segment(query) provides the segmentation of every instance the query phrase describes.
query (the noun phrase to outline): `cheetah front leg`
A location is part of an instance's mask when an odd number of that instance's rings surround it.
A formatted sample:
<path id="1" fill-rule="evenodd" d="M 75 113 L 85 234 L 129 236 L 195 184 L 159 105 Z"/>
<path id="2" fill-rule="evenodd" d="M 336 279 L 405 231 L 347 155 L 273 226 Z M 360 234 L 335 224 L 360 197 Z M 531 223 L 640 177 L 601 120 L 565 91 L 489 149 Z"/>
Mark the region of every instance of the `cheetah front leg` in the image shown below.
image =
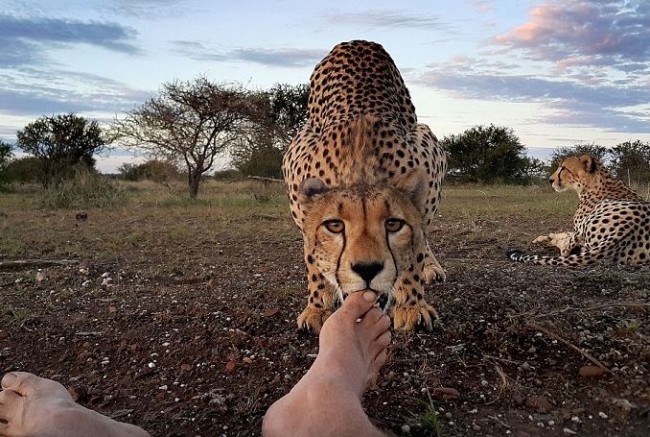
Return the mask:
<path id="1" fill-rule="evenodd" d="M 421 278 L 416 274 L 409 278 L 407 274 L 402 274 L 394 293 L 395 303 L 393 307 L 393 325 L 396 330 L 408 331 L 412 331 L 418 326 L 423 327 L 427 332 L 431 332 L 435 326 L 440 325 L 440 319 L 435 308 L 427 303 L 424 297 L 424 278 Z"/>
<path id="2" fill-rule="evenodd" d="M 532 243 L 544 244 L 553 247 L 557 247 L 560 251 L 561 256 L 569 256 L 573 249 L 581 245 L 580 240 L 575 232 L 564 232 L 560 233 L 551 233 L 547 235 L 541 235 L 534 239 Z"/>
<path id="3" fill-rule="evenodd" d="M 308 289 L 309 293 L 307 306 L 297 318 L 298 329 L 303 329 L 315 334 L 318 334 L 324 322 L 331 314 L 338 300 L 338 296 L 334 293 L 334 288 L 323 276 L 315 265 L 311 256 L 307 256 Z"/>
<path id="4" fill-rule="evenodd" d="M 433 254 L 427 241 L 426 250 L 423 269 L 425 282 L 427 284 L 431 284 L 435 282 L 444 282 L 446 279 L 446 273 Z"/>

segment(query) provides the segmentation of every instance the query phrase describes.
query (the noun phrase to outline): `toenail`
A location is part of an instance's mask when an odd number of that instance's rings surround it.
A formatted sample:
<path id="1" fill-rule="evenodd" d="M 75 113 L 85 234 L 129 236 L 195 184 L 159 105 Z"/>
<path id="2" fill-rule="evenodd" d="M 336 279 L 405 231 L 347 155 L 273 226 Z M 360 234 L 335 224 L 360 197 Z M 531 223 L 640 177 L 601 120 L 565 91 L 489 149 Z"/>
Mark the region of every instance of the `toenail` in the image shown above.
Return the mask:
<path id="1" fill-rule="evenodd" d="M 12 373 L 7 373 L 2 379 L 2 386 L 3 388 L 7 388 L 13 386 L 18 377 L 17 376 L 16 374 Z"/>
<path id="2" fill-rule="evenodd" d="M 368 302 L 375 302 L 377 298 L 376 294 L 370 291 L 365 291 L 363 295 L 364 300 L 365 300 Z"/>

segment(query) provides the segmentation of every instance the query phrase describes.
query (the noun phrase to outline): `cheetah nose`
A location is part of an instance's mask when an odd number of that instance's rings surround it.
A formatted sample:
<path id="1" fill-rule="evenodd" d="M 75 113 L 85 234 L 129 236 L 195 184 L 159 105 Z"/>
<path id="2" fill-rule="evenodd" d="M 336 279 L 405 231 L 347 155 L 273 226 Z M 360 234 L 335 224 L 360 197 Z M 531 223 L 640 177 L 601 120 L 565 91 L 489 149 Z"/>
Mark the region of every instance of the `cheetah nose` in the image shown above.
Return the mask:
<path id="1" fill-rule="evenodd" d="M 360 263 L 352 264 L 351 269 L 356 273 L 363 279 L 368 283 L 383 269 L 383 263 L 375 262 L 369 263 Z"/>

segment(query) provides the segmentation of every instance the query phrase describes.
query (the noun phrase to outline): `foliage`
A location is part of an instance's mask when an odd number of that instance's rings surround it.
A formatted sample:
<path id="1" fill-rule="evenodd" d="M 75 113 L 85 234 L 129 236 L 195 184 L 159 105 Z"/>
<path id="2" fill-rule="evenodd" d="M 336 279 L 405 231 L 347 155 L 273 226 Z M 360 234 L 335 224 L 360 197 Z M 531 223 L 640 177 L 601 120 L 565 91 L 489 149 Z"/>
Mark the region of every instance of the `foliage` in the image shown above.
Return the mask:
<path id="1" fill-rule="evenodd" d="M 436 410 L 435 405 L 429 394 L 427 392 L 428 401 L 421 401 L 425 407 L 425 411 L 420 415 L 419 420 L 419 424 L 425 434 L 434 437 L 439 437 L 443 435 L 442 431 L 441 422 Z"/>
<path id="2" fill-rule="evenodd" d="M 597 158 L 612 172 L 614 176 L 624 181 L 629 184 L 646 184 L 650 182 L 650 144 L 642 141 L 638 140 L 624 142 L 617 145 L 610 149 L 596 144 L 576 144 L 570 147 L 565 147 L 557 149 L 553 154 L 551 159 L 550 170 L 554 171 L 563 160 L 570 156 L 589 154 Z"/>
<path id="3" fill-rule="evenodd" d="M 90 171 L 85 166 L 79 166 L 74 169 L 74 176 L 61 182 L 57 187 L 49 191 L 43 196 L 42 205 L 46 208 L 78 209 L 99 208 L 112 207 L 121 203 L 123 199 L 123 191 L 107 178 Z"/>
<path id="4" fill-rule="evenodd" d="M 284 152 L 291 141 L 307 120 L 307 107 L 309 96 L 309 84 L 301 84 L 294 86 L 278 83 L 265 93 L 268 103 L 268 120 L 273 129 L 274 144 Z"/>
<path id="5" fill-rule="evenodd" d="M 164 183 L 171 180 L 175 180 L 179 179 L 183 176 L 173 162 L 165 161 L 156 159 L 152 159 L 140 164 L 133 164 L 125 163 L 118 169 L 122 179 L 133 181 L 137 181 L 145 179 L 160 183 Z"/>
<path id="6" fill-rule="evenodd" d="M 239 147 L 232 152 L 232 157 L 231 164 L 242 174 L 248 176 L 257 176 L 273 178 L 282 178 L 282 173 L 281 169 L 283 153 L 280 149 L 270 144 L 261 142 L 256 144 L 253 140 L 246 140 L 246 137 L 239 140 Z"/>
<path id="7" fill-rule="evenodd" d="M 448 154 L 448 174 L 462 181 L 490 183 L 498 182 L 513 183 L 529 183 L 532 177 L 539 173 L 544 164 L 540 161 L 525 156 L 525 148 L 511 128 L 494 126 L 492 124 L 488 126 L 475 126 L 458 135 L 452 135 L 444 138 L 441 142 Z"/>
<path id="8" fill-rule="evenodd" d="M 306 121 L 309 92 L 309 86 L 305 84 L 294 86 L 283 84 L 276 84 L 269 90 L 258 94 L 258 101 L 261 105 L 259 117 L 243 126 L 238 137 L 231 148 L 231 164 L 244 175 L 251 175 L 276 178 L 281 178 L 281 167 L 283 154 L 292 139 Z"/>
<path id="9" fill-rule="evenodd" d="M 214 179 L 220 181 L 233 181 L 238 180 L 242 178 L 242 173 L 235 169 L 227 169 L 225 170 L 221 170 L 214 173 L 213 176 Z"/>
<path id="10" fill-rule="evenodd" d="M 650 143 L 644 143 L 639 140 L 632 142 L 628 141 L 619 144 L 610 151 L 612 158 L 610 167 L 615 176 L 629 184 L 645 184 L 650 183 Z"/>
<path id="11" fill-rule="evenodd" d="M 6 178 L 8 182 L 25 184 L 26 183 L 38 182 L 42 180 L 42 167 L 39 158 L 31 156 L 23 156 L 23 157 L 11 160 L 7 165 L 5 170 Z"/>
<path id="12" fill-rule="evenodd" d="M 9 144 L 0 140 L 0 186 L 4 185 L 8 180 L 8 175 L 7 168 L 12 157 L 12 146 Z"/>
<path id="13" fill-rule="evenodd" d="M 606 163 L 606 159 L 608 154 L 608 150 L 606 147 L 592 143 L 577 143 L 572 146 L 559 148 L 554 151 L 551 157 L 549 168 L 551 172 L 555 170 L 563 160 L 571 156 L 577 156 L 585 154 L 588 154 L 600 160 L 601 162 Z"/>
<path id="14" fill-rule="evenodd" d="M 187 173 L 190 198 L 197 196 L 202 175 L 212 169 L 216 156 L 224 152 L 237 136 L 238 130 L 245 121 L 259 117 L 259 105 L 252 94 L 237 85 L 215 84 L 201 77 L 192 81 L 182 82 L 177 81 L 163 84 L 158 96 L 147 101 L 139 108 L 129 113 L 124 119 L 115 121 L 111 135 L 116 140 L 121 140 L 125 146 L 142 149 L 154 156 L 162 158 L 168 161 L 181 162 Z"/>
<path id="15" fill-rule="evenodd" d="M 17 146 L 25 152 L 39 159 L 41 168 L 40 174 L 41 182 L 46 189 L 52 186 L 56 186 L 63 180 L 74 176 L 73 167 L 81 165 L 89 169 L 94 169 L 95 162 L 93 155 L 103 150 L 106 144 L 97 121 L 92 120 L 71 113 L 48 117 L 43 117 L 29 124 L 22 130 L 17 132 Z"/>

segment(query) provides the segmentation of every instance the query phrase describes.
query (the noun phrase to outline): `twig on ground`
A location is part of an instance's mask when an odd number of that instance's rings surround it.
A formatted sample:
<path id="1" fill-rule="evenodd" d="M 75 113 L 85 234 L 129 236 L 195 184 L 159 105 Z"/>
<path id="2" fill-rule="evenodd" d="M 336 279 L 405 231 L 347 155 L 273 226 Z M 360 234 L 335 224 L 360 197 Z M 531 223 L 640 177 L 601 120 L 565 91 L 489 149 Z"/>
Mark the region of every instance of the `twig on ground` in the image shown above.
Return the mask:
<path id="1" fill-rule="evenodd" d="M 501 420 L 495 416 L 489 416 L 487 417 L 493 420 L 498 423 L 504 427 L 509 429 L 510 427 L 509 425 Z"/>
<path id="2" fill-rule="evenodd" d="M 73 259 L 47 260 L 43 259 L 34 259 L 32 260 L 20 260 L 0 261 L 0 269 L 6 269 L 35 268 L 57 266 L 67 266 L 79 263 L 81 260 Z"/>
<path id="3" fill-rule="evenodd" d="M 602 309 L 619 307 L 642 308 L 650 307 L 650 303 L 640 302 L 616 302 L 614 303 L 604 304 L 591 307 L 584 307 L 586 308 L 568 306 L 545 313 L 535 313 L 535 311 L 528 311 L 508 316 L 512 318 L 528 317 L 536 319 L 547 318 L 570 311 L 582 311 L 587 312 Z"/>
<path id="4" fill-rule="evenodd" d="M 558 335 L 547 329 L 534 323 L 527 323 L 527 326 L 532 329 L 542 333 L 556 340 L 573 349 L 578 352 L 594 364 L 599 367 L 611 374 L 613 372 L 594 357 L 582 349 L 576 346 Z"/>
<path id="5" fill-rule="evenodd" d="M 490 405 L 496 403 L 501 397 L 504 391 L 507 390 L 510 384 L 508 380 L 509 378 L 498 363 L 494 362 L 495 370 L 499 376 L 501 380 L 501 384 L 499 386 L 499 391 L 496 398 L 486 403 L 486 405 Z"/>

